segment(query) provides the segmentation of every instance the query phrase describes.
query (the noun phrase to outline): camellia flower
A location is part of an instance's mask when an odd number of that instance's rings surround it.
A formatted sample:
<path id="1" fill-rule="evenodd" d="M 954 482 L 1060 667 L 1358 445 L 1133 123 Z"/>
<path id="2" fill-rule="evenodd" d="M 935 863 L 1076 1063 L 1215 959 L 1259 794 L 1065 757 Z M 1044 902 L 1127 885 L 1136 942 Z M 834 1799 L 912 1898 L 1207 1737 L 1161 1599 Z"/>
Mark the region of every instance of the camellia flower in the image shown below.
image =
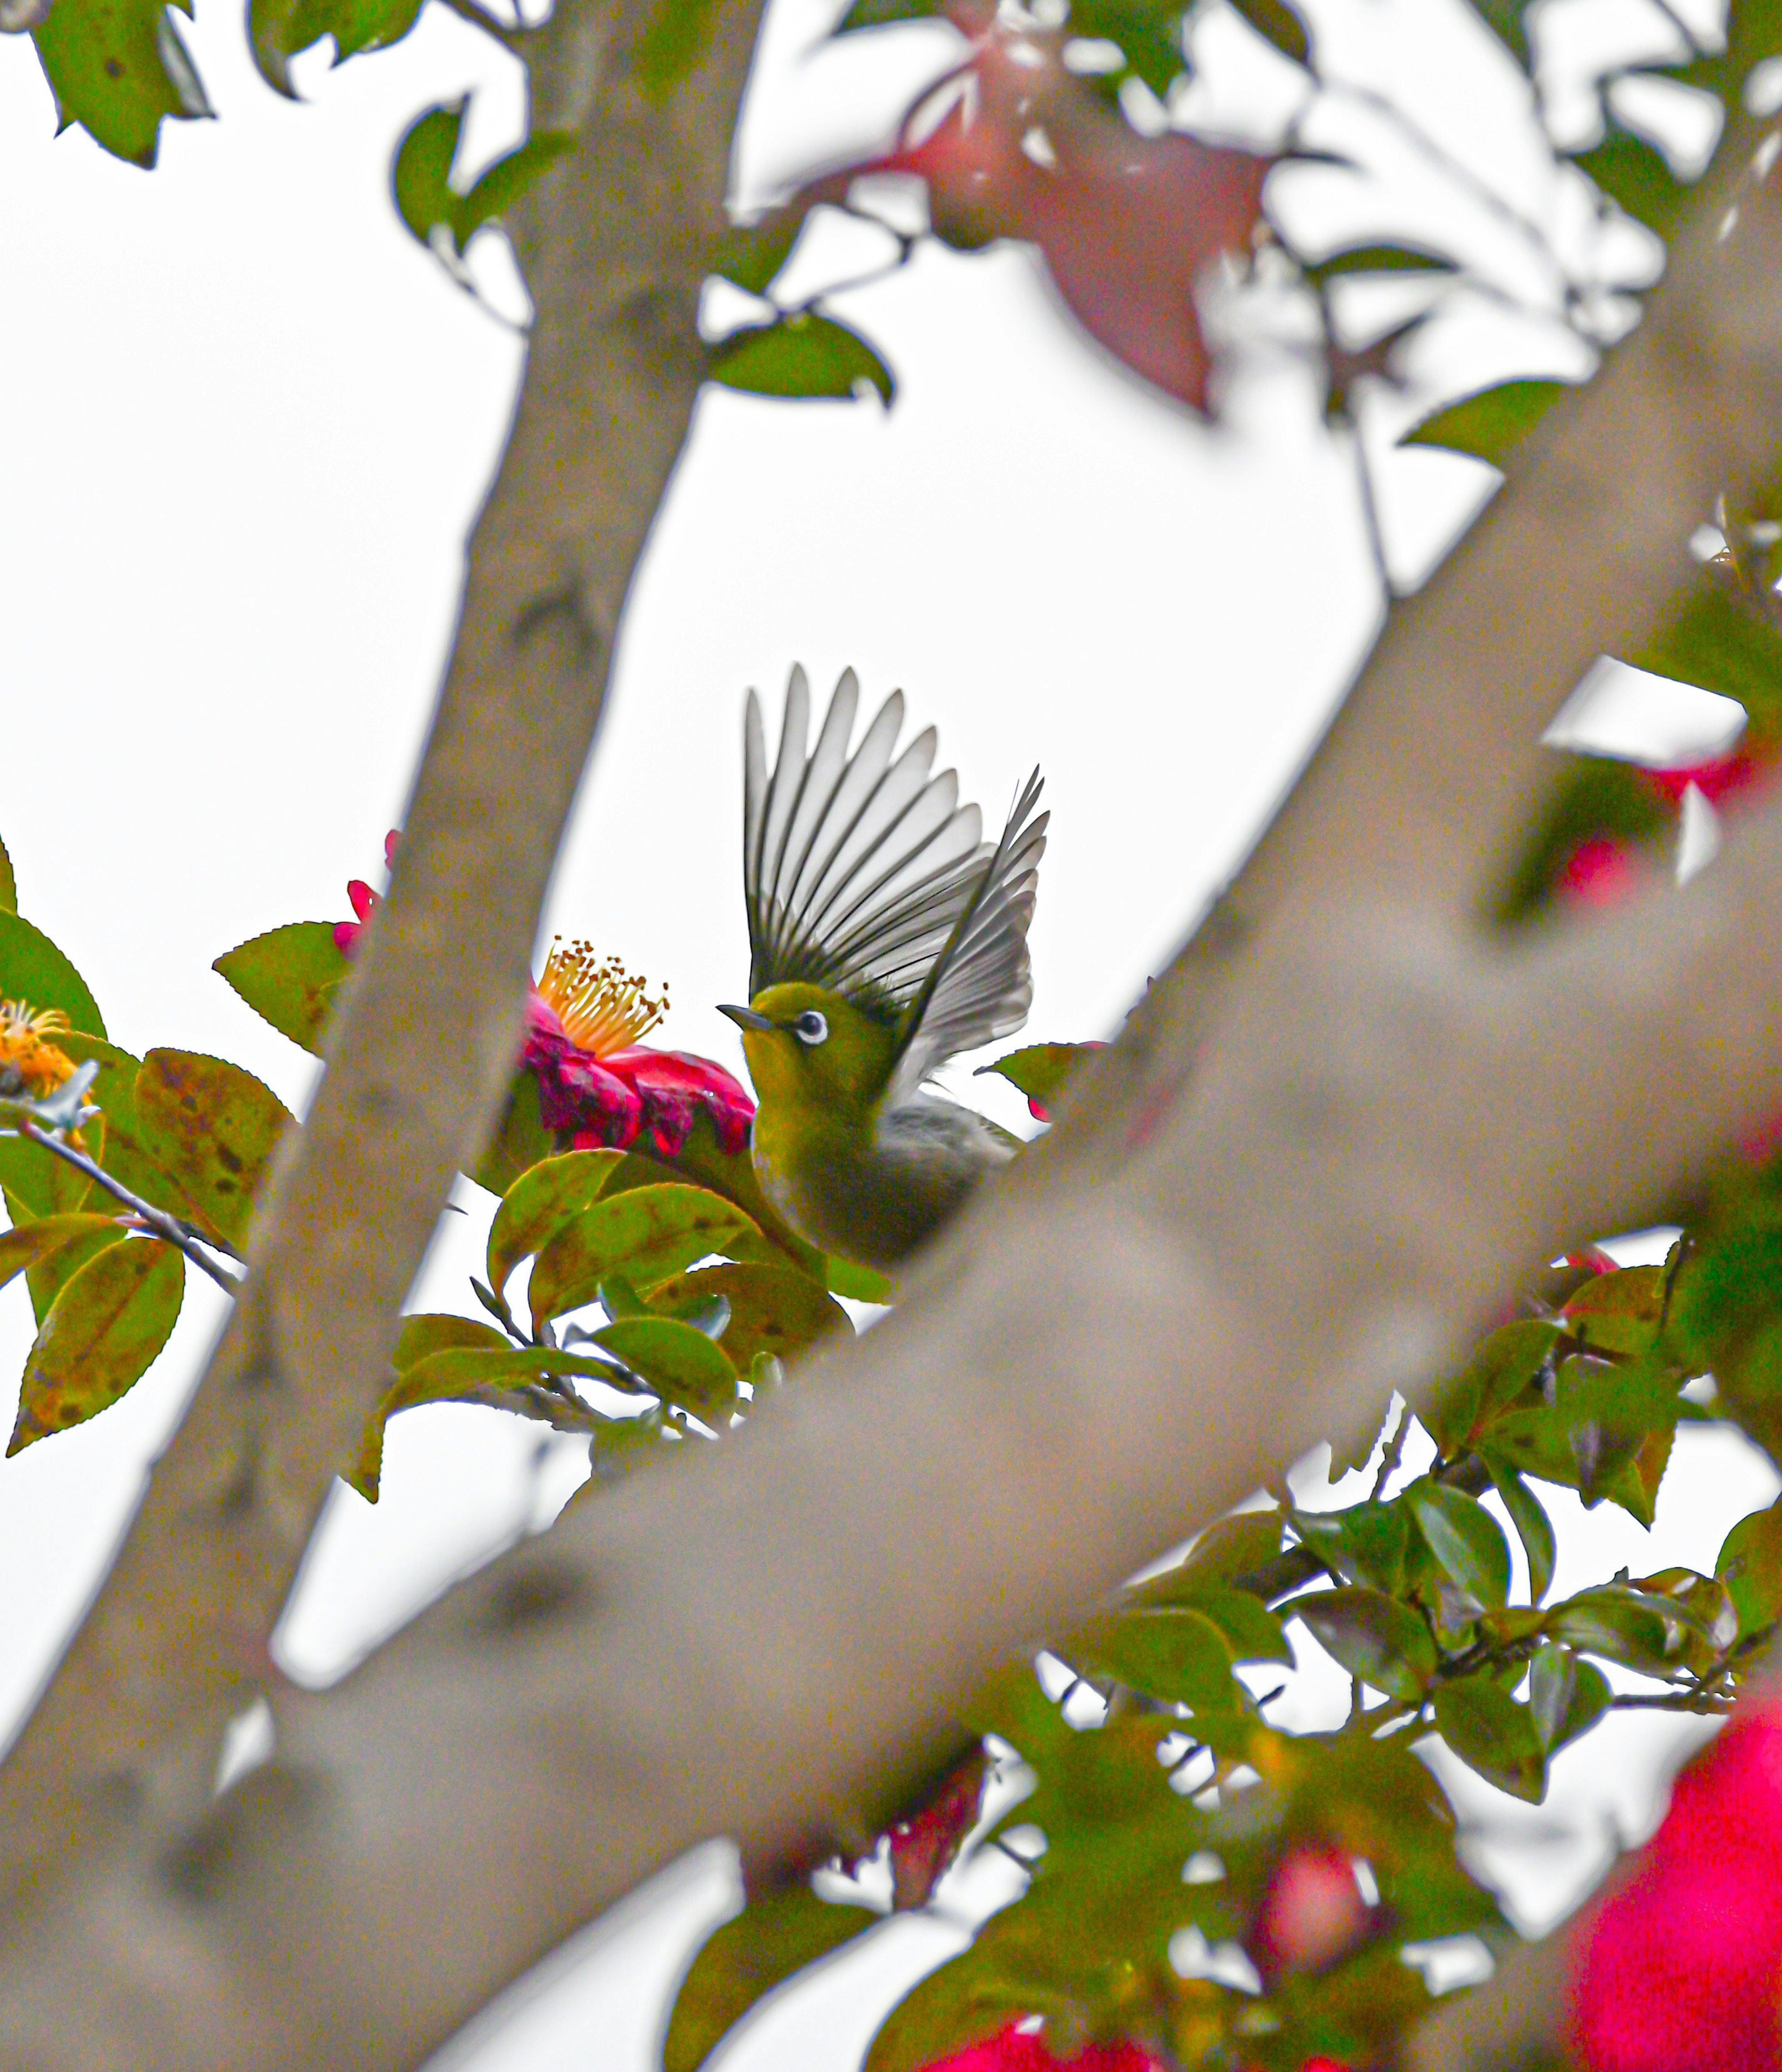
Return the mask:
<path id="1" fill-rule="evenodd" d="M 1635 889 L 1638 877 L 1630 844 L 1614 837 L 1596 836 L 1581 841 L 1571 850 L 1559 870 L 1554 885 L 1559 899 L 1566 905 L 1607 906 L 1619 903 Z"/>
<path id="2" fill-rule="evenodd" d="M 58 1009 L 33 1011 L 24 1001 L 0 1001 L 0 1096 L 41 1100 L 53 1094 L 76 1071 L 73 1061 L 49 1038 L 71 1029 L 66 1015 Z"/>
<path id="3" fill-rule="evenodd" d="M 1348 1954 L 1373 1932 L 1376 1910 L 1360 1890 L 1352 1856 L 1335 1845 L 1323 1844 L 1293 1847 L 1275 1867 L 1263 1896 L 1247 1945 L 1265 1984 L 1270 1987 L 1286 1974 L 1321 1971 Z"/>
<path id="4" fill-rule="evenodd" d="M 1090 2044 L 1068 2061 L 1057 2057 L 1047 2048 L 1042 2032 L 1011 2025 L 991 2037 L 932 2063 L 924 2072 L 1162 2072 L 1156 2062 L 1142 2048 L 1130 2041 Z"/>
<path id="5" fill-rule="evenodd" d="M 1782 2062 L 1782 1710 L 1774 1707 L 1741 1715 L 1677 1778 L 1669 1812 L 1632 1881 L 1600 1906 L 1582 1933 L 1574 1955 L 1570 2048 L 1588 2072 L 1755 2072 Z"/>
<path id="6" fill-rule="evenodd" d="M 335 923 L 332 932 L 336 946 L 343 953 L 350 955 L 356 941 L 380 901 L 379 895 L 363 880 L 350 880 L 346 889 L 356 919 Z M 401 839 L 401 830 L 391 830 L 385 837 L 385 853 L 387 869 L 393 866 L 394 856 Z"/>
<path id="7" fill-rule="evenodd" d="M 527 1005 L 522 1064 L 538 1081 L 542 1124 L 554 1133 L 570 1134 L 574 1148 L 628 1148 L 643 1133 L 660 1155 L 672 1157 L 681 1150 L 702 1108 L 711 1117 L 722 1150 L 737 1154 L 747 1142 L 755 1106 L 740 1083 L 714 1062 L 685 1053 L 655 1050 L 638 1042 L 667 1013 L 668 1000 L 649 997 L 644 980 L 629 975 L 615 959 L 598 961 L 591 945 L 579 942 L 554 948 Z"/>

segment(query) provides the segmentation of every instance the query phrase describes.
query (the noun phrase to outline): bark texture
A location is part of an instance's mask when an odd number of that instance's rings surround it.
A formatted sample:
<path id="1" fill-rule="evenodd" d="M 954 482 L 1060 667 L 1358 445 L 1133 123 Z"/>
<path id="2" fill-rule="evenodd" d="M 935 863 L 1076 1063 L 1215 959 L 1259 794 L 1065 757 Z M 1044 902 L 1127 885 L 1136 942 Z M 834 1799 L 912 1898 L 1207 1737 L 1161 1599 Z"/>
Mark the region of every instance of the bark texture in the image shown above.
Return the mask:
<path id="1" fill-rule="evenodd" d="M 409 808 L 390 894 L 359 944 L 352 993 L 331 1038 L 327 1073 L 302 1137 L 289 1145 L 252 1240 L 252 1279 L 101 1596 L 0 1778 L 0 1877 L 17 1897 L 45 1885 L 143 1794 L 202 1794 L 220 1725 L 266 1671 L 264 1650 L 330 1479 L 381 1393 L 405 1297 L 456 1170 L 473 1166 L 509 1083 L 537 919 L 558 841 L 596 727 L 627 588 L 681 449 L 705 367 L 694 316 L 714 242 L 724 233 L 730 141 L 751 51 L 760 0 L 735 0 L 705 10 L 682 76 L 666 78 L 649 0 L 567 0 L 529 50 L 537 127 L 576 128 L 583 142 L 530 202 L 520 232 L 536 311 L 523 389 L 505 458 L 473 535 L 457 638 Z"/>

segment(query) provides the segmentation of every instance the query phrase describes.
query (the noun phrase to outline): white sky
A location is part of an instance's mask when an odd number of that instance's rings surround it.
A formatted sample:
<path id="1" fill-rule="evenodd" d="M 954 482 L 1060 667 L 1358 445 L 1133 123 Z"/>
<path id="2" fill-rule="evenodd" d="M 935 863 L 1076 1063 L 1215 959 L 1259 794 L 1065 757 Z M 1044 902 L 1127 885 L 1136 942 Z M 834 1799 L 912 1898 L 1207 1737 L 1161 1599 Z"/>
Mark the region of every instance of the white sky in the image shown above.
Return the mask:
<path id="1" fill-rule="evenodd" d="M 386 198 L 393 141 L 423 105 L 476 88 L 467 152 L 479 163 L 517 134 L 517 75 L 504 53 L 440 8 L 396 51 L 331 72 L 313 56 L 298 68 L 308 101 L 282 104 L 250 72 L 236 10 L 203 6 L 189 37 L 221 121 L 168 127 L 152 178 L 105 158 L 78 132 L 52 142 L 49 97 L 23 42 L 0 46 L 0 692 L 13 750 L 0 759 L 0 821 L 26 912 L 84 971 L 119 1042 L 208 1049 L 245 1063 L 300 1104 L 312 1069 L 208 970 L 222 949 L 286 919 L 346 915 L 345 878 L 370 876 L 401 809 L 450 632 L 463 540 L 499 448 L 519 370 L 518 340 L 459 292 L 397 224 Z M 712 1011 L 747 970 L 738 872 L 741 695 L 804 660 L 821 689 L 851 663 L 871 699 L 899 684 L 993 820 L 1037 759 L 1054 816 L 1035 932 L 1035 1038 L 1106 1034 L 1246 845 L 1367 650 L 1381 606 L 1349 451 L 1323 429 L 1309 363 L 1280 343 L 1278 298 L 1226 306 L 1220 323 L 1253 343 L 1211 427 L 1124 380 L 1058 316 L 1033 261 L 1014 250 L 965 260 L 931 247 L 903 273 L 840 305 L 883 348 L 901 383 L 897 406 L 776 404 L 709 389 L 632 603 L 601 749 L 561 861 L 544 931 L 585 935 L 673 987 L 666 1041 L 740 1065 L 734 1030 Z M 1284 179 L 1276 204 L 1308 239 L 1361 221 L 1438 224 L 1491 280 L 1551 302 L 1557 248 L 1599 283 L 1603 335 L 1651 256 L 1638 235 L 1595 238 L 1526 121 L 1526 91 L 1455 0 L 1323 1 L 1332 72 L 1378 88 L 1439 126 L 1455 164 L 1432 175 L 1363 94 L 1331 92 L 1312 129 L 1356 153 L 1362 174 Z M 491 1412 L 444 1408 L 398 1421 L 376 1512 L 341 1492 L 282 1641 L 293 1671 L 334 1675 L 440 1581 L 553 1511 L 578 1474 L 576 1453 Z M 92 1581 L 216 1328 L 222 1298 L 196 1284 L 171 1350 L 134 1395 L 93 1424 L 0 1465 L 0 1720 L 25 1701 Z M 1384 447 L 1428 400 L 1506 372 L 1584 371 L 1577 340 L 1460 294 L 1416 347 L 1412 398 L 1375 397 L 1367 418 L 1389 561 L 1401 582 L 1418 579 L 1490 489 L 1476 463 Z M 678 1950 L 730 1901 L 722 1853 L 675 1873 L 656 1915 L 595 1931 L 606 1954 L 461 2063 L 640 2069 Z M 739 175 L 749 192 L 888 125 L 933 60 L 921 36 L 891 60 L 863 46 L 807 61 L 828 12 L 818 0 L 779 0 L 751 103 Z M 1619 1718 L 1518 1835 L 1488 1858 L 1537 1917 L 1582 1874 L 1607 1816 L 1639 1827 L 1674 1726 Z M 760 2023 L 727 2072 L 847 2072 L 888 1993 L 948 1946 L 945 1928 L 907 1922 Z M 1566 1540 L 1578 1561 L 1709 1566 L 1727 1519 L 1772 1495 L 1775 1479 L 1747 1450 L 1690 1436 L 1667 1483 L 1660 1532 L 1580 1520 Z M 1280 121 L 1294 109 L 1293 84 L 1216 22 L 1196 107 Z M 476 1214 L 447 1220 L 419 1301 L 473 1311 L 461 1269 L 481 1240 Z M 23 1283 L 0 1293 L 0 1375 L 16 1373 L 31 1332 Z M 871 238 L 829 227 L 800 265 L 854 272 Z M 1724 722 L 1683 702 L 1638 724 L 1708 742 Z M 1466 1804 L 1503 1832 L 1508 1802 L 1474 1786 Z"/>

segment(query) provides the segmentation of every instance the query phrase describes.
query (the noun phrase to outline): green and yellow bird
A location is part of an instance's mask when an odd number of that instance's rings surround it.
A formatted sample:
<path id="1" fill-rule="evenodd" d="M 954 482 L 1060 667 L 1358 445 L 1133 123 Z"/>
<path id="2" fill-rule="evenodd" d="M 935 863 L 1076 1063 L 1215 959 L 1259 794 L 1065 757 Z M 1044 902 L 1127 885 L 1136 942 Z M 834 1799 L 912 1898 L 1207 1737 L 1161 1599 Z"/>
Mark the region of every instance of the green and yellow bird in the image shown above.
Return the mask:
<path id="1" fill-rule="evenodd" d="M 750 692 L 745 719 L 744 882 L 751 955 L 750 1005 L 722 1008 L 739 1026 L 759 1104 L 752 1129 L 752 1163 L 765 1194 L 794 1228 L 825 1251 L 882 1270 L 895 1268 L 957 1208 L 980 1179 L 1013 1157 L 1019 1141 L 976 1112 L 924 1089 L 924 1082 L 949 1058 L 1019 1029 L 1032 993 L 1027 939 L 1048 816 L 1035 812 L 1042 786 L 1037 770 L 1021 791 L 998 842 L 983 841 L 979 808 L 959 804 L 957 773 L 930 774 L 938 742 L 932 727 L 896 753 L 905 709 L 901 692 L 887 698 L 850 753 L 860 693 L 851 669 L 840 678 L 814 746 L 807 751 L 811 697 L 803 668 L 792 670 L 777 758 L 770 776 L 759 701 Z"/>

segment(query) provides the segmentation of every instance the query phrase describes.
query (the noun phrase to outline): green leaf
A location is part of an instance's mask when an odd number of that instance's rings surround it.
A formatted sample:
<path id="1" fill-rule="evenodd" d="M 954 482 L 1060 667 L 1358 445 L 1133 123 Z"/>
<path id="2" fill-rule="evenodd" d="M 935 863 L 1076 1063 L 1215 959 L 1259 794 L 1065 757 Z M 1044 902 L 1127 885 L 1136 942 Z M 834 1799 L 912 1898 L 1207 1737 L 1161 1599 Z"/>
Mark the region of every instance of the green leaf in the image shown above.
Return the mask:
<path id="1" fill-rule="evenodd" d="M 1587 1731 L 1608 1710 L 1613 1694 L 1601 1671 L 1556 1642 L 1547 1642 L 1538 1650 L 1531 1663 L 1528 1709 L 1544 1749 L 1549 1754 Z"/>
<path id="2" fill-rule="evenodd" d="M 805 1885 L 751 1898 L 742 1913 L 718 1929 L 698 1953 L 675 1998 L 663 2051 L 663 2072 L 698 2072 L 721 2041 L 744 2015 L 774 1988 L 874 1925 L 881 1918 L 867 1908 L 824 1902 Z"/>
<path id="3" fill-rule="evenodd" d="M 159 0 L 56 0 L 47 18 L 31 31 L 39 60 L 55 97 L 60 130 L 79 122 L 106 151 L 147 169 L 155 163 L 159 125 L 163 118 L 193 119 L 212 114 L 203 86 L 170 11 Z"/>
<path id="4" fill-rule="evenodd" d="M 1282 3 L 1282 0 L 1231 0 L 1237 13 L 1267 41 L 1297 64 L 1305 64 L 1309 56 L 1309 39 L 1296 12 Z"/>
<path id="5" fill-rule="evenodd" d="M 475 1319 L 449 1313 L 418 1313 L 405 1317 L 392 1359 L 392 1367 L 400 1375 L 436 1352 L 452 1349 L 475 1349 L 501 1353 L 514 1349 L 500 1330 Z"/>
<path id="6" fill-rule="evenodd" d="M 521 1260 L 541 1250 L 571 1218 L 590 1206 L 602 1193 L 625 1155 L 612 1149 L 587 1149 L 548 1157 L 525 1172 L 506 1191 L 492 1224 L 486 1254 L 489 1288 L 499 1296 Z"/>
<path id="7" fill-rule="evenodd" d="M 537 1083 L 531 1073 L 523 1068 L 515 1073 L 500 1119 L 471 1176 L 478 1185 L 498 1195 L 504 1195 L 525 1173 L 555 1153 L 555 1139 L 543 1126 Z"/>
<path id="8" fill-rule="evenodd" d="M 1693 590 L 1685 604 L 1652 639 L 1627 658 L 1653 673 L 1731 697 L 1745 707 L 1755 729 L 1775 730 L 1782 717 L 1782 632 L 1754 614 L 1738 597 L 1718 585 Z"/>
<path id="9" fill-rule="evenodd" d="M 577 150 L 578 140 L 574 132 L 564 130 L 536 131 L 519 147 L 493 162 L 475 181 L 467 194 L 455 204 L 450 221 L 457 249 L 462 253 L 479 228 L 504 218 L 516 200 L 529 190 L 557 162 Z"/>
<path id="10" fill-rule="evenodd" d="M 1423 1696 L 1438 1666 L 1434 1642 L 1423 1619 L 1393 1598 L 1379 1591 L 1360 1586 L 1308 1593 L 1283 1608 L 1285 1615 L 1298 1617 L 1317 1640 L 1350 1675 L 1403 1702 L 1414 1702 Z"/>
<path id="11" fill-rule="evenodd" d="M 257 67 L 269 84 L 289 98 L 297 98 L 289 73 L 289 59 L 329 35 L 335 38 L 336 64 L 363 51 L 388 47 L 407 35 L 418 19 L 422 0 L 249 0 L 249 40 Z"/>
<path id="12" fill-rule="evenodd" d="M 46 1215 L 24 1223 L 0 1235 L 0 1287 L 18 1275 L 60 1252 L 78 1240 L 103 1235 L 112 1241 L 121 1241 L 125 1234 L 115 1219 L 104 1215 L 75 1213 Z"/>
<path id="13" fill-rule="evenodd" d="M 1669 833 L 1672 817 L 1665 803 L 1642 773 L 1630 765 L 1607 758 L 1582 757 L 1569 761 L 1565 775 L 1541 802 L 1496 902 L 1495 919 L 1504 928 L 1533 919 L 1549 908 L 1560 868 L 1580 842 L 1597 836 L 1616 837 L 1634 843 L 1657 844 Z"/>
<path id="14" fill-rule="evenodd" d="M 434 226 L 451 227 L 458 198 L 450 186 L 450 176 L 469 98 L 467 95 L 451 105 L 431 106 L 412 123 L 401 138 L 392 166 L 393 199 L 400 218 L 418 240 L 426 245 Z"/>
<path id="15" fill-rule="evenodd" d="M 23 1003 L 35 1010 L 57 1009 L 64 1014 L 73 1029 L 104 1038 L 106 1030 L 99 1010 L 80 976 L 60 950 L 33 925 L 13 912 L 0 912 L 0 999 Z"/>
<path id="16" fill-rule="evenodd" d="M 1548 1634 L 1580 1651 L 1595 1655 L 1643 1674 L 1665 1678 L 1675 1673 L 1681 1637 L 1661 1611 L 1639 1593 L 1615 1584 L 1578 1593 L 1549 1610 L 1543 1623 Z"/>
<path id="17" fill-rule="evenodd" d="M 1064 1646 L 1065 1656 L 1080 1667 L 1088 1666 L 1155 1699 L 1200 1708 L 1225 1709 L 1237 1702 L 1231 1675 L 1234 1655 L 1224 1634 L 1212 1620 L 1196 1610 L 1170 1609 L 1119 1613 L 1093 1622 Z"/>
<path id="18" fill-rule="evenodd" d="M 1741 1519 L 1729 1531 L 1717 1557 L 1714 1573 L 1726 1587 L 1738 1616 L 1741 1638 L 1763 1632 L 1782 1617 L 1782 1500 Z"/>
<path id="19" fill-rule="evenodd" d="M 535 1261 L 529 1291 L 534 1332 L 548 1318 L 578 1308 L 595 1299 L 602 1280 L 618 1272 L 640 1286 L 657 1282 L 710 1255 L 732 1252 L 744 1240 L 762 1241 L 755 1225 L 735 1204 L 706 1189 L 670 1182 L 631 1189 L 595 1202 L 561 1228 Z"/>
<path id="20" fill-rule="evenodd" d="M 692 1325 L 671 1318 L 631 1318 L 611 1322 L 593 1334 L 593 1341 L 615 1355 L 656 1393 L 710 1423 L 727 1415 L 737 1400 L 736 1371 L 719 1345 Z"/>
<path id="21" fill-rule="evenodd" d="M 1620 128 L 1613 128 L 1602 145 L 1575 156 L 1574 162 L 1624 211 L 1662 236 L 1668 236 L 1676 223 L 1688 190 L 1670 171 L 1661 153 L 1644 140 Z"/>
<path id="22" fill-rule="evenodd" d="M 714 271 L 751 294 L 763 296 L 784 264 L 805 224 L 806 211 L 800 206 L 791 206 L 771 212 L 753 224 L 734 227 L 723 240 L 712 263 Z"/>
<path id="23" fill-rule="evenodd" d="M 1403 1494 L 1403 1501 L 1415 1518 L 1426 1544 L 1448 1577 L 1482 1609 L 1500 1610 L 1507 1601 L 1511 1570 L 1509 1551 L 1500 1527 L 1492 1514 L 1472 1497 L 1425 1478 L 1411 1484 Z"/>
<path id="24" fill-rule="evenodd" d="M 855 398 L 862 384 L 877 390 L 887 409 L 893 400 L 895 386 L 891 372 L 873 348 L 850 329 L 829 318 L 800 311 L 770 324 L 747 327 L 730 335 L 714 347 L 710 366 L 710 378 L 725 386 L 751 393 L 781 397 Z"/>
<path id="25" fill-rule="evenodd" d="M 124 1242 L 127 1234 L 121 1223 L 101 1216 L 102 1228 L 79 1235 L 31 1264 L 27 1270 L 27 1285 L 35 1322 L 40 1329 L 64 1286 L 94 1257 L 113 1244 Z"/>
<path id="26" fill-rule="evenodd" d="M 1126 57 L 1128 68 L 1161 97 L 1186 70 L 1182 34 L 1183 8 L 1179 0 L 1073 0 L 1069 18 L 1075 35 L 1114 42 Z"/>
<path id="27" fill-rule="evenodd" d="M 237 1250 L 245 1246 L 256 1192 L 274 1152 L 294 1119 L 259 1079 L 224 1059 L 160 1047 L 147 1053 L 136 1080 L 138 1142 L 195 1206 L 201 1222 Z"/>
<path id="28" fill-rule="evenodd" d="M 1517 380 L 1498 385 L 1453 404 L 1430 416 L 1407 436 L 1403 443 L 1433 446 L 1469 454 L 1502 469 L 1509 454 L 1568 384 L 1550 380 Z"/>
<path id="29" fill-rule="evenodd" d="M 888 26 L 903 22 L 933 18 L 941 12 L 940 0 L 855 0 L 833 33 L 838 36 L 865 29 Z"/>
<path id="30" fill-rule="evenodd" d="M 9 1457 L 43 1437 L 87 1420 L 118 1400 L 145 1372 L 167 1342 L 179 1313 L 184 1285 L 184 1260 L 177 1249 L 157 1240 L 131 1240 L 105 1248 L 63 1287 L 27 1355 L 16 1423 L 6 1451 Z"/>
<path id="31" fill-rule="evenodd" d="M 891 1277 L 879 1271 L 830 1254 L 823 1260 L 826 1285 L 833 1293 L 849 1299 L 878 1305 L 889 1304 L 894 1291 Z"/>
<path id="32" fill-rule="evenodd" d="M 1226 1643 L 1233 1660 L 1239 1663 L 1278 1662 L 1291 1666 L 1295 1660 L 1280 1617 L 1248 1592 L 1208 1585 L 1191 1597 L 1184 1596 L 1175 1601 L 1183 1608 L 1198 1612 L 1217 1628 Z"/>
<path id="33" fill-rule="evenodd" d="M 1657 1340 L 1665 1306 L 1665 1269 L 1655 1264 L 1593 1276 L 1574 1293 L 1561 1312 L 1565 1324 L 1582 1346 L 1597 1354 L 1644 1355 L 1651 1350 Z"/>
<path id="34" fill-rule="evenodd" d="M 350 962 L 334 942 L 334 923 L 302 921 L 287 925 L 246 941 L 216 960 L 212 967 L 250 1007 L 278 1031 L 311 1054 L 319 1056 L 336 994 L 351 970 Z"/>
<path id="35" fill-rule="evenodd" d="M 1467 1367 L 1441 1392 L 1424 1420 L 1444 1458 L 1457 1457 L 1470 1449 L 1495 1419 L 1535 1382 L 1565 1334 L 1560 1326 L 1547 1321 L 1527 1318 L 1492 1331 Z"/>
<path id="36" fill-rule="evenodd" d="M 1476 1773 L 1512 1796 L 1537 1804 L 1545 1794 L 1546 1751 L 1530 1710 L 1512 1698 L 1490 1675 L 1477 1675 L 1441 1685 L 1434 1692 L 1433 1702 L 1436 1726 L 1451 1751 Z"/>
<path id="37" fill-rule="evenodd" d="M 0 911 L 15 913 L 17 907 L 16 885 L 12 866 L 3 842 L 0 842 Z"/>
<path id="38" fill-rule="evenodd" d="M 1146 1588 L 1161 1587 L 1177 1575 L 1196 1589 L 1208 1585 L 1233 1585 L 1260 1571 L 1279 1553 L 1285 1516 L 1279 1509 L 1271 1508 L 1233 1513 L 1216 1521 L 1196 1538 L 1181 1567 L 1158 1577 Z"/>
<path id="39" fill-rule="evenodd" d="M 1290 1521 L 1307 1551 L 1345 1583 L 1364 1585 L 1394 1595 L 1404 1587 L 1410 1536 L 1404 1511 L 1397 1502 L 1387 1503 L 1368 1500 L 1336 1512 L 1292 1512 Z"/>
<path id="40" fill-rule="evenodd" d="M 1025 1046 L 977 1069 L 977 1076 L 992 1073 L 1006 1079 L 1041 1112 L 1050 1108 L 1079 1067 L 1092 1054 L 1106 1046 L 1099 1043 L 1046 1043 Z"/>
<path id="41" fill-rule="evenodd" d="M 1325 260 L 1302 265 L 1307 280 L 1320 284 L 1333 278 L 1353 275 L 1413 272 L 1453 272 L 1453 261 L 1414 248 L 1393 244 L 1362 245 L 1338 252 Z"/>
<path id="42" fill-rule="evenodd" d="M 366 1422 L 354 1465 L 342 1478 L 371 1504 L 378 1502 L 385 1424 L 397 1412 L 434 1401 L 461 1400 L 480 1387 L 514 1387 L 537 1376 L 542 1363 L 529 1358 L 518 1372 L 500 1357 L 515 1350 L 504 1334 L 478 1321 L 447 1314 L 423 1313 L 405 1318 L 391 1361 L 397 1378 Z M 455 1361 L 431 1364 L 436 1354 L 467 1355 Z"/>
<path id="43" fill-rule="evenodd" d="M 1551 1585 L 1557 1558 L 1556 1540 L 1551 1523 L 1540 1500 L 1514 1467 L 1488 1453 L 1481 1457 L 1522 1544 L 1529 1567 L 1531 1603 L 1538 1605 Z"/>
<path id="44" fill-rule="evenodd" d="M 853 1334 L 847 1313 L 813 1281 L 789 1268 L 750 1263 L 734 1263 L 703 1268 L 677 1275 L 650 1289 L 647 1300 L 652 1308 L 673 1315 L 721 1296 L 729 1303 L 729 1322 L 720 1338 L 723 1350 L 739 1371 L 746 1371 L 756 1355 L 764 1353 L 788 1362 L 815 1343 L 833 1335 Z"/>
<path id="45" fill-rule="evenodd" d="M 1508 47 L 1517 63 L 1525 72 L 1532 69 L 1531 56 L 1523 21 L 1524 0 L 1471 0 L 1475 10 Z"/>

